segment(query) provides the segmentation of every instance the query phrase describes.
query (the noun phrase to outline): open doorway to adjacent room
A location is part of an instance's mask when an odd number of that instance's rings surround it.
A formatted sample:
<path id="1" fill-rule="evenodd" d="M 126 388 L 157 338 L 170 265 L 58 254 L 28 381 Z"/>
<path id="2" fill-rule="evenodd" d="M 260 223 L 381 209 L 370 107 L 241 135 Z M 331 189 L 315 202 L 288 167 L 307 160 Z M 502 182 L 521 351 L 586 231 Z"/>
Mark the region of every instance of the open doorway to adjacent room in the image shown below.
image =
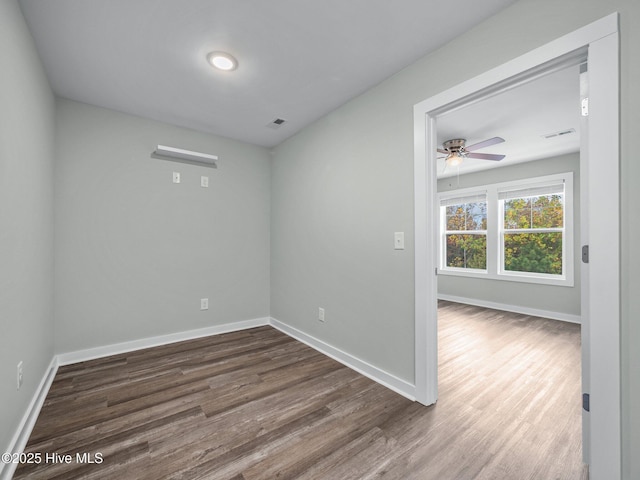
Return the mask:
<path id="1" fill-rule="evenodd" d="M 587 64 L 572 65 L 474 103 L 436 117 L 439 156 L 437 166 L 438 206 L 438 354 L 439 402 L 457 402 L 474 410 L 473 428 L 488 450 L 500 453 L 488 457 L 492 470 L 523 470 L 541 478 L 582 478 L 586 471 L 582 461 L 581 347 L 580 177 L 581 93 L 585 95 L 586 85 L 580 81 Z"/>
<path id="2" fill-rule="evenodd" d="M 581 124 L 580 164 L 578 177 L 580 232 L 572 232 L 580 238 L 580 257 L 565 229 L 561 236 L 555 226 L 538 224 L 532 220 L 532 211 L 549 208 L 529 202 L 529 224 L 524 226 L 511 225 L 511 213 L 527 208 L 527 202 L 518 206 L 512 201 L 564 194 L 572 176 L 539 175 L 531 185 L 513 184 L 520 181 L 485 178 L 487 205 L 487 279 L 500 283 L 507 282 L 500 276 L 527 277 L 521 268 L 505 261 L 512 253 L 505 253 L 507 248 L 523 249 L 522 233 L 555 236 L 563 244 L 562 275 L 546 275 L 545 284 L 567 287 L 579 281 L 581 330 L 583 447 L 590 474 L 595 478 L 619 478 L 621 462 L 620 425 L 620 295 L 619 266 L 610 260 L 619 256 L 619 151 L 619 79 L 617 14 L 612 14 L 414 105 L 415 242 L 416 398 L 421 403 L 442 408 L 439 392 L 443 385 L 439 378 L 438 293 L 442 271 L 438 276 L 441 208 L 455 202 L 449 197 L 444 205 L 438 191 L 437 149 L 445 150 L 441 144 L 439 123 L 455 112 L 568 68 L 587 63 L 588 98 L 577 107 L 587 111 L 587 122 Z M 482 142 L 494 136 L 477 138 L 462 132 L 447 140 L 466 138 L 472 146 L 477 142 L 488 149 L 476 153 L 503 154 L 493 147 L 506 146 L 506 142 Z M 484 233 L 475 224 L 474 231 L 452 231 L 447 233 L 462 235 L 479 235 Z M 495 432 L 513 440 L 519 435 L 501 430 L 502 425 L 496 424 Z M 462 298 L 471 298 L 475 288 L 456 288 Z M 585 260 L 578 273 L 569 268 L 568 261 Z M 542 135 L 554 134 L 558 137 L 568 135 L 561 129 L 548 128 Z M 549 316 L 544 308 L 534 308 L 519 314 L 531 317 L 539 310 Z M 500 112 L 485 112 L 485 123 L 490 123 Z M 464 179 L 461 172 L 459 185 L 457 173 L 450 186 L 460 187 Z M 519 280 L 540 287 L 546 285 L 529 278 Z M 544 438 L 537 438 L 530 448 L 544 444 Z M 465 252 L 464 262 L 479 265 Z M 521 303 L 522 297 L 510 296 L 509 301 Z M 532 403 L 530 396 L 520 407 L 526 408 Z M 472 402 L 476 397 L 470 391 L 465 398 Z M 533 440 L 525 431 L 519 431 L 528 441 Z M 564 248 L 572 245 L 575 251 L 566 253 Z M 480 203 L 478 196 L 466 201 Z M 460 405 L 461 413 L 472 407 Z M 495 284 L 489 293 L 496 294 Z M 480 214 L 472 208 L 472 216 Z M 467 282 L 473 279 L 460 275 Z M 472 241 L 463 247 L 474 246 Z"/>

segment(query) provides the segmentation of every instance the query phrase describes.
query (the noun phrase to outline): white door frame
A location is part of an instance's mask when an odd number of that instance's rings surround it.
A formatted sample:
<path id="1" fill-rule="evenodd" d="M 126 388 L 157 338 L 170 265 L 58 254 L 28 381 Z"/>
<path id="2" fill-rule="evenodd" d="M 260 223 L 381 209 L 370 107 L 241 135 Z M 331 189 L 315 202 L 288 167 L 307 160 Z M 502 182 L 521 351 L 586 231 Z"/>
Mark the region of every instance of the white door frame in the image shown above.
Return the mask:
<path id="1" fill-rule="evenodd" d="M 474 102 L 542 75 L 580 55 L 588 55 L 589 97 L 588 180 L 589 204 L 590 282 L 583 294 L 587 296 L 589 315 L 590 340 L 583 348 L 590 361 L 590 438 L 587 448 L 590 453 L 590 479 L 595 480 L 613 480 L 621 478 L 620 305 L 619 104 L 618 14 L 614 13 L 426 100 L 414 105 L 415 309 L 415 400 L 427 405 L 437 401 L 437 251 L 436 116 Z"/>

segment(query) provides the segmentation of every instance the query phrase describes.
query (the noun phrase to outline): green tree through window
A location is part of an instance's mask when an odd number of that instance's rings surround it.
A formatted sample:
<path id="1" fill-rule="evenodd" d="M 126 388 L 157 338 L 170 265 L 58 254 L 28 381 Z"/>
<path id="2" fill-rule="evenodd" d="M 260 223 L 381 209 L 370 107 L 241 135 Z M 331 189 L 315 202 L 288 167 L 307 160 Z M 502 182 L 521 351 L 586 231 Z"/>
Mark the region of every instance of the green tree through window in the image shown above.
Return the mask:
<path id="1" fill-rule="evenodd" d="M 444 191 L 439 193 L 439 271 L 444 275 L 448 275 L 566 286 L 574 286 L 574 255 L 573 172 L 566 172 Z"/>
<path id="2" fill-rule="evenodd" d="M 487 206 L 486 201 L 464 202 L 445 205 L 445 233 L 446 263 L 447 267 L 485 270 L 487 266 L 486 243 L 487 215 Z"/>
<path id="3" fill-rule="evenodd" d="M 513 271 L 561 275 L 563 271 L 563 204 L 563 194 L 552 194 L 504 200 L 504 242 L 503 246 L 505 271 Z"/>

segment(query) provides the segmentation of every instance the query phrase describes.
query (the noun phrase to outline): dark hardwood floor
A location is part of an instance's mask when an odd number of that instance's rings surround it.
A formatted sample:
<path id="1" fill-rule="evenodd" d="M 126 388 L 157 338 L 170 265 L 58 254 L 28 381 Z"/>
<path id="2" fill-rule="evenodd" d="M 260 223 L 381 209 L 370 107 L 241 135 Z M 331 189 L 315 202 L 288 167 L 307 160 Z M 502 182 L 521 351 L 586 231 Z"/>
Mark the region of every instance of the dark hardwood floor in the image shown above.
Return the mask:
<path id="1" fill-rule="evenodd" d="M 581 461 L 580 404 L 580 328 L 576 325 L 444 302 L 440 306 L 440 398 L 436 406 L 425 407 L 406 399 L 268 326 L 189 341 L 67 366 L 59 369 L 25 451 L 73 456 L 71 463 L 20 464 L 14 479 L 228 479 L 232 480 L 283 479 L 376 479 L 462 480 L 466 479 L 565 480 L 586 478 Z M 91 456 L 78 463 L 76 454 Z"/>

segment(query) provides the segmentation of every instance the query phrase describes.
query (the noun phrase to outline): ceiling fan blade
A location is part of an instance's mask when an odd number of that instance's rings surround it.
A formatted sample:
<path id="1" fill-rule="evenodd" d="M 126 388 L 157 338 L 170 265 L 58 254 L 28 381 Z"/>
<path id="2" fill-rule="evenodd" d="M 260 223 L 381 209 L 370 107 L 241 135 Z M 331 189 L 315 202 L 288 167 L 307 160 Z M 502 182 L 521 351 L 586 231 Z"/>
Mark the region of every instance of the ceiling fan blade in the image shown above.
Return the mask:
<path id="1" fill-rule="evenodd" d="M 503 138 L 499 137 L 494 137 L 484 141 L 465 147 L 465 150 L 469 152 L 489 146 L 504 142 L 505 141 Z"/>
<path id="2" fill-rule="evenodd" d="M 501 160 L 506 157 L 505 156 L 505 155 L 492 154 L 478 153 L 468 153 L 466 157 L 473 158 L 487 160 L 492 160 L 497 161 Z"/>
<path id="3" fill-rule="evenodd" d="M 441 149 L 437 149 L 437 152 L 444 154 L 448 154 L 451 153 L 446 150 Z"/>

